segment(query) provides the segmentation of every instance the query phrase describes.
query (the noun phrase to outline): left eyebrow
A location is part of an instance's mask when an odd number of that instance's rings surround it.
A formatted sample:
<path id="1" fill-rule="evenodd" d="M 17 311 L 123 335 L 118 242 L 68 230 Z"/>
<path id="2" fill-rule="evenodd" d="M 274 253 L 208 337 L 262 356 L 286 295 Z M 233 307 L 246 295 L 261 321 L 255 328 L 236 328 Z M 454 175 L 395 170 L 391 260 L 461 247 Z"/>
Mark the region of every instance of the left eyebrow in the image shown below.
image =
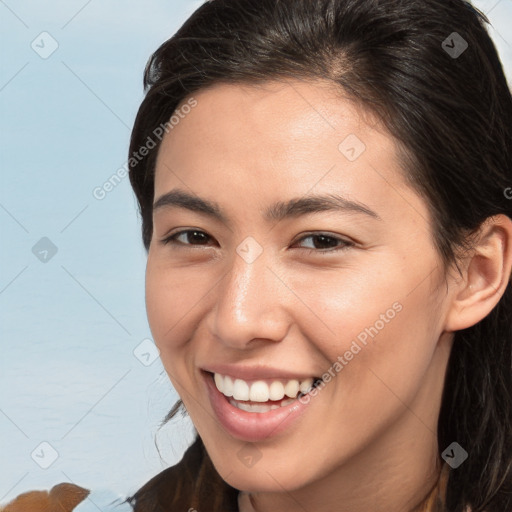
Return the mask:
<path id="1" fill-rule="evenodd" d="M 279 201 L 273 204 L 264 211 L 264 217 L 267 222 L 275 222 L 288 218 L 304 216 L 310 214 L 327 211 L 338 211 L 348 213 L 363 214 L 382 221 L 380 216 L 366 205 L 346 198 L 336 194 L 327 195 L 316 195 L 294 198 L 285 202 Z M 160 196 L 153 204 L 153 212 L 167 207 L 181 207 L 202 214 L 229 225 L 229 220 L 222 211 L 218 203 L 190 194 L 184 190 L 174 189 Z"/>
<path id="2" fill-rule="evenodd" d="M 380 216 L 366 205 L 362 203 L 350 200 L 337 194 L 329 194 L 327 195 L 316 195 L 290 199 L 288 202 L 279 202 L 275 203 L 268 208 L 265 213 L 265 217 L 267 221 L 277 221 L 291 217 L 297 217 L 313 213 L 328 211 L 339 211 L 349 213 L 357 213 L 369 216 L 382 221 Z"/>

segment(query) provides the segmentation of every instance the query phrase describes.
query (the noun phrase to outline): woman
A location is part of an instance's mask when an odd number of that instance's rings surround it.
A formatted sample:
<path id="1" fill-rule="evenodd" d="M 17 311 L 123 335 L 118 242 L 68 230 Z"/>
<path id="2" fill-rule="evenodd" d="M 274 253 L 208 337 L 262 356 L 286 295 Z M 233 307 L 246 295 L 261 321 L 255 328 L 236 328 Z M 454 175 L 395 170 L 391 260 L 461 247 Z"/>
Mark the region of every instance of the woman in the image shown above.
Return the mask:
<path id="1" fill-rule="evenodd" d="M 170 380 L 181 398 L 166 419 L 172 418 L 183 405 L 199 434 L 179 464 L 160 473 L 128 499 L 137 511 L 229 511 L 394 512 L 441 511 L 503 512 L 512 510 L 512 285 L 512 100 L 499 58 L 485 28 L 486 17 L 463 0 L 214 0 L 205 3 L 152 55 L 145 72 L 146 95 L 136 118 L 130 145 L 130 177 L 140 208 L 144 244 L 147 250 L 146 303 L 151 330 Z"/>

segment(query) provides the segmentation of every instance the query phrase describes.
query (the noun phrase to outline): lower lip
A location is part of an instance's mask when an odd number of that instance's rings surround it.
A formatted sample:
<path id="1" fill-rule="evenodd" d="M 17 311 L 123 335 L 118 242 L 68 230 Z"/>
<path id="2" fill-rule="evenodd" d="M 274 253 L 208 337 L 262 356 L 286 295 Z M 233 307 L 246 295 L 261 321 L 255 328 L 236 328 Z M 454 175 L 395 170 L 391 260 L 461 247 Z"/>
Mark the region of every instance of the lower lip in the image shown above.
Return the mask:
<path id="1" fill-rule="evenodd" d="M 298 399 L 288 405 L 274 409 L 264 413 L 253 413 L 241 410 L 230 403 L 228 398 L 218 390 L 210 373 L 202 371 L 206 384 L 212 407 L 218 419 L 226 431 L 234 437 L 249 442 L 259 441 L 276 435 L 288 428 L 298 420 L 303 415 L 310 403 L 302 403 Z"/>

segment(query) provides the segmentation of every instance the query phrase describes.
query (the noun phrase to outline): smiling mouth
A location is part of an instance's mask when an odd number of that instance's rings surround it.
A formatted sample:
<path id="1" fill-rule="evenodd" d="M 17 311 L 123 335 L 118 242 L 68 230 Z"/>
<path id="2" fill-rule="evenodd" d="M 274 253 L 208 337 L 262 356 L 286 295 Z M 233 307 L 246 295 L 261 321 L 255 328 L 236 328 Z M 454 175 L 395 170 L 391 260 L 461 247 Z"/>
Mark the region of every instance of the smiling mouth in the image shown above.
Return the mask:
<path id="1" fill-rule="evenodd" d="M 227 375 L 223 375 L 218 373 L 207 372 L 209 376 L 213 380 L 218 391 L 226 397 L 231 405 L 247 412 L 261 413 L 287 406 L 304 396 L 319 385 L 321 379 L 316 377 L 308 378 L 300 381 L 296 379 L 271 379 L 247 381 Z"/>
<path id="2" fill-rule="evenodd" d="M 201 368 L 201 376 L 205 385 L 209 400 L 215 416 L 224 432 L 237 439 L 252 442 L 263 441 L 271 437 L 280 436 L 285 430 L 292 429 L 308 411 L 311 407 L 315 408 L 316 394 L 313 390 L 324 382 L 320 379 L 310 378 L 313 382 L 305 395 L 300 389 L 300 383 L 288 383 L 296 379 L 285 379 L 281 380 L 273 378 L 266 380 L 255 379 L 247 381 L 230 377 L 227 381 L 227 389 L 223 388 L 225 375 Z M 259 374 L 255 371 L 250 371 L 245 367 L 245 374 L 254 377 Z M 300 380 L 310 381 L 307 373 L 303 373 Z M 274 371 L 270 372 L 267 367 L 265 371 L 272 376 L 280 374 Z M 281 391 L 286 386 L 290 396 Z M 238 368 L 233 371 L 237 371 L 239 375 L 243 372 Z M 280 381 L 281 387 L 273 382 Z M 217 382 L 223 390 L 218 390 Z M 272 387 L 272 396 L 270 396 L 270 387 Z M 233 385 L 231 390 L 229 380 Z M 255 386 L 253 395 L 253 384 Z M 267 392 L 265 386 L 269 387 Z M 225 372 L 229 371 L 226 367 Z"/>

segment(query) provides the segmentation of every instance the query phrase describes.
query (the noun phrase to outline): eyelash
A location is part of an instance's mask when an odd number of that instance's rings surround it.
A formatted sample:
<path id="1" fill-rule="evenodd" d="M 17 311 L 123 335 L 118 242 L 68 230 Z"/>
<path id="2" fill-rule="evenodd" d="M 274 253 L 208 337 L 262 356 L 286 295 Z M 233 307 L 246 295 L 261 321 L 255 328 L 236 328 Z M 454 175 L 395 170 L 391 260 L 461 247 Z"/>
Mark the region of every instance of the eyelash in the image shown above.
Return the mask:
<path id="1" fill-rule="evenodd" d="M 335 236 L 319 232 L 321 233 L 309 234 L 299 239 L 296 243 L 300 242 L 308 238 L 322 237 L 340 242 L 342 244 L 336 248 L 328 249 L 318 249 L 304 248 L 308 254 L 314 253 L 319 254 L 330 254 L 344 251 L 355 245 L 354 243 Z M 170 245 L 192 246 L 196 245 L 201 246 L 205 244 L 186 244 L 176 240 L 177 237 L 183 234 L 192 232 L 205 234 L 208 238 L 213 238 L 203 231 L 194 229 L 187 229 L 175 233 L 161 240 L 162 245 Z"/>

